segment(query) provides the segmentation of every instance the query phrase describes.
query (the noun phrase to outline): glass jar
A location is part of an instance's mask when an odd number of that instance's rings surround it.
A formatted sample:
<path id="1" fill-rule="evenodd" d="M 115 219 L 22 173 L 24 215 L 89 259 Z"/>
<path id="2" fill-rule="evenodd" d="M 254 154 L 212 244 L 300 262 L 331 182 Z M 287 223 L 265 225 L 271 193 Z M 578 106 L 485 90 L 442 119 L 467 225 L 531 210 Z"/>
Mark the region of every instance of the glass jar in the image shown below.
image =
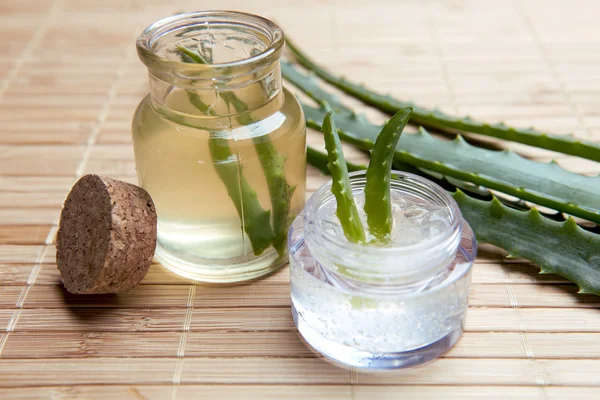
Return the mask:
<path id="1" fill-rule="evenodd" d="M 280 59 L 284 44 L 283 32 L 277 25 L 261 17 L 237 12 L 213 11 L 181 14 L 160 20 L 147 28 L 137 39 L 138 55 L 149 70 L 150 92 L 141 102 L 134 115 L 132 129 L 138 182 L 153 198 L 158 213 L 158 237 L 156 257 L 163 265 L 180 275 L 195 280 L 213 282 L 229 282 L 247 280 L 269 273 L 287 261 L 286 241 L 289 224 L 302 208 L 305 196 L 305 121 L 298 100 L 282 86 Z"/>
<path id="2" fill-rule="evenodd" d="M 289 234 L 292 310 L 295 323 L 302 336 L 311 347 L 334 362 L 364 369 L 397 369 L 424 363 L 438 357 L 456 343 L 463 331 L 468 302 L 472 266 L 476 253 L 476 242 L 472 231 L 453 198 L 439 186 L 423 178 L 409 173 L 394 171 L 391 186 L 391 198 L 394 221 L 390 244 L 383 246 L 354 244 L 347 241 L 335 215 L 336 203 L 331 190 L 331 181 L 319 189 L 308 201 L 303 211 L 294 221 Z M 365 171 L 350 174 L 352 191 L 361 215 L 364 202 Z"/>

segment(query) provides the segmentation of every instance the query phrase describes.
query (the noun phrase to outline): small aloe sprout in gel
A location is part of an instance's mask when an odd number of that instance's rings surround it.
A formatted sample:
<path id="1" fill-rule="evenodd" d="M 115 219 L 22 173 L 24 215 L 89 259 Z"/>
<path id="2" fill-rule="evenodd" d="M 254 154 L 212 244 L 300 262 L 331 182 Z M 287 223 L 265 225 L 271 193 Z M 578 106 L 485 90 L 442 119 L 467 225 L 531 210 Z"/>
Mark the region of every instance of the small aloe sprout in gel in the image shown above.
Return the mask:
<path id="1" fill-rule="evenodd" d="M 350 184 L 347 167 L 342 148 L 333 117 L 333 112 L 331 109 L 324 118 L 323 129 L 328 156 L 329 160 L 328 167 L 332 177 L 332 191 L 335 196 L 337 204 L 337 209 L 336 214 L 339 219 L 345 235 L 348 241 L 355 243 L 364 243 L 366 239 L 365 233 L 353 195 Z"/>
<path id="2" fill-rule="evenodd" d="M 392 230 L 392 208 L 390 194 L 391 166 L 398 142 L 405 127 L 412 113 L 412 107 L 407 107 L 397 112 L 382 129 L 371 152 L 371 158 L 366 175 L 365 198 L 364 210 L 366 214 L 369 230 L 377 242 L 382 243 L 389 241 Z"/>

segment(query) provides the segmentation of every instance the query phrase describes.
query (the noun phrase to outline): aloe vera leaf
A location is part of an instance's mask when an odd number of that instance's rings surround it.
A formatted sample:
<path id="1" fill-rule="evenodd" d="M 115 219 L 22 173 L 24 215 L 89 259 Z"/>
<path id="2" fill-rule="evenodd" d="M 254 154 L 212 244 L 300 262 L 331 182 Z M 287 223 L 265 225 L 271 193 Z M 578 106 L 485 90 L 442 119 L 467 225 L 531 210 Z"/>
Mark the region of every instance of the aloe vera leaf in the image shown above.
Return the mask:
<path id="1" fill-rule="evenodd" d="M 366 214 L 370 233 L 374 236 L 375 240 L 383 243 L 388 240 L 392 229 L 392 216 L 390 190 L 391 169 L 395 151 L 403 130 L 407 124 L 413 109 L 409 107 L 401 110 L 388 121 L 379 134 L 371 152 L 371 160 L 366 173 L 365 198 L 364 210 Z"/>
<path id="2" fill-rule="evenodd" d="M 479 199 L 456 188 L 446 187 L 461 209 L 463 215 L 474 231 L 478 241 L 482 243 L 489 243 L 504 249 L 513 257 L 521 257 L 529 260 L 540 266 L 542 274 L 557 274 L 577 284 L 581 293 L 591 293 L 600 295 L 600 256 L 597 251 L 600 247 L 600 235 L 585 230 L 577 225 L 573 219 L 569 218 L 565 221 L 550 220 L 546 214 L 542 214 L 536 209 L 519 210 L 505 204 L 499 199 L 488 192 L 488 199 Z M 327 155 L 320 151 L 309 147 L 307 151 L 307 162 L 327 174 Z M 348 169 L 352 171 L 367 169 L 364 165 L 347 163 Z"/>
<path id="3" fill-rule="evenodd" d="M 176 47 L 178 51 L 179 51 L 184 55 L 191 60 L 191 62 L 201 64 L 208 64 L 207 60 L 198 52 L 194 51 L 183 46 L 181 46 L 177 45 Z M 186 58 L 182 57 L 182 61 L 185 62 L 190 62 Z"/>
<path id="4" fill-rule="evenodd" d="M 284 254 L 287 240 L 287 233 L 289 225 L 291 201 L 295 188 L 289 185 L 286 178 L 284 165 L 286 160 L 284 156 L 280 155 L 277 149 L 271 140 L 266 136 L 261 136 L 252 138 L 264 174 L 266 179 L 272 205 L 273 219 L 273 228 L 275 235 L 273 242 L 273 246 L 277 251 L 280 256 Z M 243 102 L 232 92 L 223 92 L 221 95 L 225 101 L 231 104 L 239 114 L 238 118 L 239 124 L 247 125 L 255 122 L 248 113 L 248 106 Z"/>
<path id="5" fill-rule="evenodd" d="M 260 255 L 269 247 L 275 236 L 270 223 L 271 217 L 270 211 L 264 210 L 260 204 L 256 191 L 250 185 L 244 176 L 238 156 L 232 152 L 227 139 L 220 137 L 222 132 L 210 131 L 209 148 L 213 166 L 227 190 L 229 196 L 232 200 L 241 221 L 244 232 L 248 235 L 254 254 Z M 187 90 L 189 101 L 204 114 L 216 116 L 216 112 L 203 102 L 199 96 Z"/>
<path id="6" fill-rule="evenodd" d="M 474 230 L 479 241 L 492 244 L 507 250 L 511 256 L 524 258 L 534 262 L 539 266 L 542 274 L 557 274 L 579 285 L 580 293 L 592 293 L 600 296 L 600 235 L 589 232 L 578 226 L 571 217 L 564 222 L 552 221 L 541 216 L 538 210 L 534 208 L 526 212 L 511 209 L 503 205 L 495 198 L 489 202 L 474 199 L 457 190 L 453 195 L 461 209 L 465 218 Z"/>
<path id="7" fill-rule="evenodd" d="M 273 245 L 280 255 L 284 254 L 287 241 L 287 232 L 289 226 L 291 199 L 296 188 L 289 185 L 286 179 L 284 166 L 286 158 L 280 154 L 270 140 L 267 138 L 262 142 L 258 142 L 255 138 L 254 142 L 257 153 L 267 181 L 273 212 L 273 226 L 275 237 L 273 241 Z"/>
<path id="8" fill-rule="evenodd" d="M 325 116 L 323 122 L 323 131 L 329 160 L 328 164 L 328 168 L 332 177 L 332 192 L 336 199 L 337 205 L 336 214 L 340 222 L 346 237 L 350 242 L 357 243 L 362 243 L 366 241 L 366 237 L 353 195 L 348 174 L 348 170 L 338 134 L 333 117 L 333 112 L 331 109 Z"/>
<path id="9" fill-rule="evenodd" d="M 338 114 L 353 114 L 352 110 L 344 105 L 337 96 L 322 89 L 314 75 L 306 75 L 302 73 L 290 62 L 283 60 L 281 62 L 281 71 L 284 78 L 295 86 L 301 88 L 305 94 L 316 102 L 321 103 L 325 102 L 330 105 L 333 110 Z"/>
<path id="10" fill-rule="evenodd" d="M 459 136 L 454 141 L 443 141 L 435 138 L 422 128 L 418 134 L 403 135 L 398 145 L 394 160 L 460 180 L 489 188 L 556 210 L 600 224 L 600 176 L 590 177 L 572 173 L 563 169 L 554 162 L 547 164 L 539 163 L 523 158 L 511 151 L 492 151 L 471 146 Z M 336 115 L 335 120 L 340 138 L 364 149 L 371 150 L 381 127 L 368 122 L 364 117 L 355 115 L 350 116 Z M 303 105 L 308 127 L 321 130 L 320 120 L 325 113 L 323 109 Z"/>
<path id="11" fill-rule="evenodd" d="M 254 254 L 259 255 L 270 246 L 274 238 L 274 234 L 270 224 L 271 216 L 270 211 L 264 210 L 260 204 L 256 191 L 250 185 L 243 175 L 243 168 L 239 161 L 237 155 L 233 154 L 226 138 L 220 138 L 212 137 L 209 141 L 209 148 L 215 170 L 224 184 L 242 221 L 243 228 L 250 240 Z"/>
<path id="12" fill-rule="evenodd" d="M 214 116 L 218 116 L 218 114 L 208 105 L 202 101 L 198 95 L 190 91 L 187 91 L 188 97 L 189 100 L 191 104 L 204 114 L 207 115 Z"/>
<path id="13" fill-rule="evenodd" d="M 454 192 L 458 189 L 466 193 L 471 197 L 480 200 L 490 201 L 495 197 L 504 205 L 513 209 L 524 211 L 528 211 L 532 208 L 524 200 L 516 198 L 514 199 L 501 196 L 494 196 L 489 190 L 484 187 L 475 185 L 423 169 L 417 169 L 414 173 L 433 181 L 445 189 L 450 192 Z M 563 213 L 554 211 L 539 212 L 546 218 L 556 221 L 564 222 L 566 219 Z M 588 227 L 583 229 L 590 230 Z"/>
<path id="14" fill-rule="evenodd" d="M 414 110 L 411 120 L 412 123 L 428 128 L 445 131 L 463 131 L 498 138 L 588 159 L 600 162 L 600 144 L 590 141 L 579 140 L 570 135 L 560 135 L 541 132 L 531 128 L 515 128 L 502 123 L 493 124 L 477 121 L 469 117 L 454 117 L 435 109 L 429 109 L 410 102 L 398 100 L 388 95 L 383 95 L 334 74 L 315 63 L 292 42 L 286 38 L 287 46 L 294 54 L 298 62 L 324 80 L 348 94 L 370 105 L 390 114 L 396 113 L 399 109 L 411 106 Z"/>

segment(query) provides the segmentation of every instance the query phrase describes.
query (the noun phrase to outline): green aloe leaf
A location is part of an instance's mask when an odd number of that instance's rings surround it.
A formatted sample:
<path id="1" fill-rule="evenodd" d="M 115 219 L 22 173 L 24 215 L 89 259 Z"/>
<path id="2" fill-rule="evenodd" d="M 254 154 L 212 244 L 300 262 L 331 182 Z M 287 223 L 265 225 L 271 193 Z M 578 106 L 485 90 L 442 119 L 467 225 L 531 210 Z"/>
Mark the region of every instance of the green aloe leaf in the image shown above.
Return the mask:
<path id="1" fill-rule="evenodd" d="M 202 64 L 208 64 L 207 60 L 198 52 L 185 47 L 177 45 L 176 48 L 181 53 L 180 56 L 183 62 Z"/>
<path id="2" fill-rule="evenodd" d="M 414 111 L 411 119 L 412 123 L 431 129 L 454 132 L 459 131 L 474 133 L 506 140 L 580 157 L 600 162 L 600 144 L 595 142 L 578 140 L 571 135 L 560 135 L 540 132 L 530 128 L 514 128 L 503 123 L 491 124 L 474 120 L 469 117 L 454 117 L 435 109 L 429 109 L 410 102 L 397 100 L 388 95 L 383 95 L 334 74 L 316 64 L 291 41 L 286 39 L 288 48 L 293 52 L 298 62 L 324 80 L 348 94 L 359 99 L 363 102 L 390 114 L 394 114 L 399 110 L 406 107 L 413 107 Z"/>
<path id="3" fill-rule="evenodd" d="M 243 174 L 243 169 L 236 154 L 233 154 L 228 143 L 228 139 L 211 135 L 209 142 L 209 148 L 215 170 L 224 184 L 242 222 L 242 226 L 248 237 L 251 243 L 254 254 L 259 255 L 270 246 L 275 236 L 270 224 L 271 216 L 270 211 L 264 210 L 260 204 L 256 191 L 250 185 Z"/>
<path id="4" fill-rule="evenodd" d="M 319 84 L 315 76 L 309 70 L 309 76 L 302 73 L 290 62 L 283 60 L 281 62 L 281 67 L 282 75 L 286 80 L 302 90 L 305 94 L 316 102 L 320 104 L 324 102 L 330 105 L 331 108 L 338 114 L 351 114 L 354 112 L 351 109 L 342 104 L 341 100 L 335 95 L 324 90 Z"/>
<path id="5" fill-rule="evenodd" d="M 545 217 L 537 209 L 519 210 L 503 204 L 499 199 L 488 193 L 490 200 L 481 200 L 458 189 L 446 186 L 461 209 L 463 216 L 469 223 L 474 231 L 478 241 L 482 243 L 489 243 L 504 249 L 513 257 L 521 257 L 536 263 L 541 269 L 540 273 L 559 275 L 577 284 L 581 293 L 589 293 L 600 295 L 600 235 L 589 232 L 578 226 L 572 218 L 562 221 L 555 221 Z M 327 154 L 310 147 L 307 150 L 307 162 L 327 174 Z M 347 163 L 348 170 L 353 171 L 367 169 L 364 165 Z"/>
<path id="6" fill-rule="evenodd" d="M 226 138 L 222 137 L 223 131 L 210 131 L 209 148 L 213 166 L 227 190 L 242 223 L 242 228 L 249 238 L 254 254 L 259 255 L 263 253 L 277 237 L 271 226 L 271 212 L 264 210 L 260 204 L 256 191 L 250 185 L 243 173 L 243 168 L 237 155 L 233 153 Z M 201 99 L 198 95 L 191 91 L 186 91 L 191 104 L 204 114 L 213 116 L 217 116 L 216 112 Z M 178 46 L 183 62 L 207 63 L 201 55 L 184 47 Z M 192 61 L 187 61 L 186 57 Z"/>
<path id="7" fill-rule="evenodd" d="M 355 243 L 363 243 L 367 240 L 353 195 L 343 151 L 333 117 L 333 111 L 331 110 L 324 116 L 323 125 L 323 130 L 328 157 L 328 162 L 327 167 L 332 177 L 332 186 L 331 190 L 336 199 L 337 206 L 336 213 L 348 241 Z"/>
<path id="8" fill-rule="evenodd" d="M 364 211 L 365 211 L 370 232 L 378 242 L 383 243 L 389 240 L 389 236 L 392 230 L 392 216 L 390 192 L 391 169 L 395 151 L 398 142 L 412 112 L 412 107 L 401 110 L 388 121 L 379 134 L 371 152 L 371 161 L 366 173 L 365 198 Z"/>
<path id="9" fill-rule="evenodd" d="M 505 206 L 496 198 L 489 202 L 474 199 L 457 190 L 453 195 L 460 207 L 465 218 L 470 224 L 480 242 L 493 244 L 506 250 L 512 257 L 521 257 L 534 262 L 541 268 L 540 273 L 559 275 L 577 284 L 581 293 L 592 293 L 600 296 L 600 241 L 600 236 L 580 228 L 573 219 L 569 218 L 564 222 L 553 221 L 542 216 L 536 208 L 526 211 L 515 210 Z"/>
<path id="10" fill-rule="evenodd" d="M 258 137 L 253 137 L 253 143 L 266 179 L 270 198 L 272 204 L 273 220 L 273 228 L 275 235 L 273 242 L 273 246 L 277 251 L 280 256 L 285 253 L 290 216 L 291 201 L 295 188 L 289 185 L 286 178 L 284 165 L 286 160 L 284 156 L 280 155 L 278 150 L 268 136 L 260 136 Z M 243 125 L 248 125 L 255 122 L 248 110 L 248 106 L 242 101 L 232 92 L 221 92 L 220 95 L 227 103 L 231 104 L 239 114 L 237 118 L 239 123 Z"/>

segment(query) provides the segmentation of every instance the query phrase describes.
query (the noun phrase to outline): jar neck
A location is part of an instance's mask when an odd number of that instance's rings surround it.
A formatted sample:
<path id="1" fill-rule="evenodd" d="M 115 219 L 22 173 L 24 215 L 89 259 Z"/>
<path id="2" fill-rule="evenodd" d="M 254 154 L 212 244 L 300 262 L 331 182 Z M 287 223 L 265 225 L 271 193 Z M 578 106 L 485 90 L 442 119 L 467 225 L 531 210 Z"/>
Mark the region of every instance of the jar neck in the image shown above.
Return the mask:
<path id="1" fill-rule="evenodd" d="M 190 86 L 176 85 L 172 82 L 166 82 L 149 72 L 150 90 L 152 103 L 155 109 L 165 117 L 187 125 L 209 127 L 216 129 L 229 128 L 248 125 L 265 118 L 281 107 L 283 100 L 283 96 L 280 65 L 278 61 L 274 68 L 257 78 L 253 77 L 236 85 L 225 84 L 221 86 L 213 85 L 201 88 Z"/>
<path id="2" fill-rule="evenodd" d="M 396 293 L 404 289 L 412 291 L 448 275 L 460 243 L 462 228 L 462 216 L 456 203 L 450 195 L 439 186 L 419 176 L 403 172 L 393 171 L 396 178 L 391 181 L 392 199 L 407 198 L 425 208 L 435 206 L 438 210 L 437 218 L 445 219 L 445 228 L 415 243 L 405 244 L 392 234 L 392 244 L 381 246 L 370 244 L 357 244 L 348 242 L 339 229 L 332 229 L 332 215 L 336 208 L 335 199 L 331 191 L 331 181 L 319 189 L 308 201 L 304 210 L 304 231 L 306 244 L 329 278 L 351 287 L 365 291 L 385 292 L 390 290 Z M 350 179 L 353 195 L 356 200 L 363 196 L 366 181 L 364 170 L 350 174 Z M 399 224 L 397 233 L 402 231 L 402 221 L 394 221 Z M 392 208 L 403 207 L 400 203 Z"/>
<path id="3" fill-rule="evenodd" d="M 260 118 L 260 110 L 266 105 L 283 101 L 280 59 L 284 41 L 281 29 L 266 19 L 248 14 L 224 11 L 212 11 L 182 14 L 160 20 L 146 29 L 137 40 L 138 54 L 149 70 L 150 91 L 153 104 L 158 111 L 176 119 L 183 119 L 195 124 L 194 119 L 201 119 L 203 125 L 209 122 L 218 124 L 219 120 L 228 125 L 233 121 L 242 126 Z M 181 49 L 195 53 L 202 62 L 196 62 Z"/>

